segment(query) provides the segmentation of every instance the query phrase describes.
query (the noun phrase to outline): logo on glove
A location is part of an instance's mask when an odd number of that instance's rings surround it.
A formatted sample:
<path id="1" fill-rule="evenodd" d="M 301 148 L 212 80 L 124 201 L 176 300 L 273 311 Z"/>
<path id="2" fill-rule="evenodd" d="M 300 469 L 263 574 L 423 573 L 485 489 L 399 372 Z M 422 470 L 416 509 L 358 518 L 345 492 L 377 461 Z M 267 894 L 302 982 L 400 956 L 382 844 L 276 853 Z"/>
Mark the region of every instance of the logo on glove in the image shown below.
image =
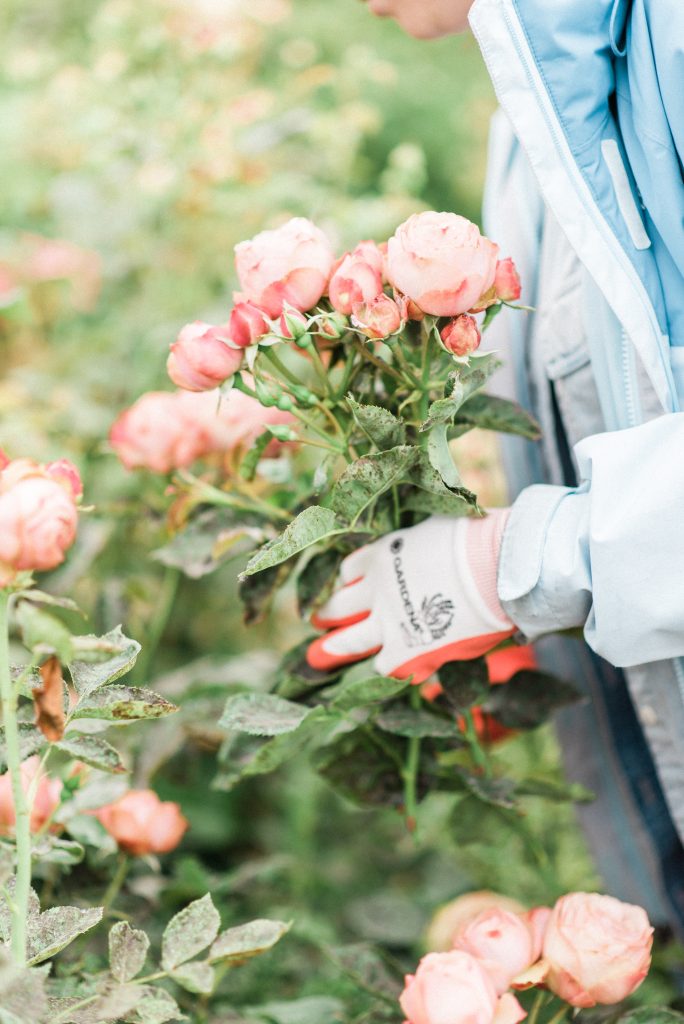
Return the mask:
<path id="1" fill-rule="evenodd" d="M 454 615 L 454 606 L 451 600 L 443 597 L 441 593 L 435 595 L 430 598 L 424 598 L 418 612 L 411 600 L 400 554 L 403 548 L 403 540 L 398 538 L 391 542 L 390 550 L 393 555 L 393 567 L 399 590 L 399 595 L 410 625 L 401 622 L 401 631 L 408 646 L 422 646 L 443 638 L 452 622 Z"/>

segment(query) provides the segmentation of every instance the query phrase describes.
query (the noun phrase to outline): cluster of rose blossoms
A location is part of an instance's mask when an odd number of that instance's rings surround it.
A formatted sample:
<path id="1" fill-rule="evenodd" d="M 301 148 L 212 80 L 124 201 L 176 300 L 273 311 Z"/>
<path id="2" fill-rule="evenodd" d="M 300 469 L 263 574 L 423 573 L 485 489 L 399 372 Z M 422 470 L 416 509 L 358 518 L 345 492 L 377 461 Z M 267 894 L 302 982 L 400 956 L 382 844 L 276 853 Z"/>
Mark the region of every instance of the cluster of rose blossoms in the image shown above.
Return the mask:
<path id="1" fill-rule="evenodd" d="M 21 571 L 50 570 L 61 564 L 76 535 L 78 516 L 78 504 L 82 496 L 82 485 L 78 471 L 74 465 L 65 459 L 43 465 L 26 458 L 11 460 L 0 449 L 0 588 L 10 585 Z"/>
<path id="2" fill-rule="evenodd" d="M 463 898 L 463 911 L 455 900 L 450 939 L 451 950 L 426 954 L 413 976 L 408 974 L 400 1002 L 409 1024 L 516 1024 L 527 1016 L 512 991 L 541 985 L 573 1007 L 586 1008 L 599 1004 L 616 1005 L 637 989 L 650 968 L 653 930 L 643 909 L 605 895 L 578 892 L 562 896 L 553 908 L 539 907 L 529 911 L 518 911 L 512 902 L 488 893 L 480 900 L 473 894 Z"/>
<path id="3" fill-rule="evenodd" d="M 177 846 L 189 825 L 176 802 L 162 801 L 153 790 L 129 790 L 117 800 L 103 806 L 92 812 L 123 851 L 136 856 L 169 852 Z M 61 826 L 53 820 L 62 803 L 64 785 L 61 779 L 50 776 L 42 769 L 39 756 L 32 756 L 21 763 L 21 784 L 26 794 L 33 787 L 34 793 L 30 816 L 30 829 L 33 834 L 49 829 L 59 831 Z M 16 820 L 14 801 L 9 773 L 0 775 L 0 835 L 12 835 Z M 72 774 L 84 777 L 88 768 L 77 763 Z"/>
<path id="4" fill-rule="evenodd" d="M 292 339 L 303 313 L 310 313 L 326 296 L 330 307 L 315 317 L 320 334 L 335 339 L 351 328 L 370 339 L 385 339 L 399 332 L 409 320 L 421 320 L 427 315 L 449 319 L 439 332 L 443 347 L 454 356 L 465 357 L 478 347 L 482 336 L 474 315 L 502 302 L 512 303 L 520 297 L 520 282 L 512 259 L 498 260 L 498 246 L 482 235 L 475 224 L 453 213 L 424 212 L 410 217 L 385 244 L 365 240 L 337 260 L 328 239 L 318 227 L 305 218 L 294 218 L 276 230 L 265 231 L 235 247 L 235 265 L 241 288 L 227 322 L 218 326 L 198 321 L 185 326 L 171 347 L 167 368 L 173 383 L 191 392 L 214 389 L 243 368 L 245 351 L 270 336 L 273 341 Z"/>

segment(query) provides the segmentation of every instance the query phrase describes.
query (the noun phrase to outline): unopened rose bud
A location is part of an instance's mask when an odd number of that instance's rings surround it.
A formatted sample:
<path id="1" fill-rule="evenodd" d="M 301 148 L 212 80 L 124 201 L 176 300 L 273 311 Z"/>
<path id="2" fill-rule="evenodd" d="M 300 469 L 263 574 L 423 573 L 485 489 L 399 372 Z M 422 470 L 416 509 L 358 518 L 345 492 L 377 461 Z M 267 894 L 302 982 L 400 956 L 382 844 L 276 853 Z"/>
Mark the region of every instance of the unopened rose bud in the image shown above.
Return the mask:
<path id="1" fill-rule="evenodd" d="M 323 335 L 326 339 L 331 339 L 335 340 L 341 337 L 349 329 L 349 322 L 346 316 L 337 312 L 330 312 L 321 317 L 318 326 L 319 333 Z"/>
<path id="2" fill-rule="evenodd" d="M 238 302 L 231 312 L 228 325 L 228 336 L 231 342 L 240 348 L 246 348 L 254 344 L 269 331 L 269 325 L 264 314 L 257 306 L 247 302 Z"/>
<path id="3" fill-rule="evenodd" d="M 481 334 L 475 319 L 468 314 L 461 314 L 446 325 L 442 330 L 440 335 L 444 348 L 454 356 L 463 357 L 469 355 L 479 347 L 481 340 Z"/>
<path id="4" fill-rule="evenodd" d="M 511 258 L 498 261 L 496 271 L 494 286 L 497 298 L 504 302 L 513 302 L 519 300 L 521 293 L 521 284 L 519 276 L 513 260 Z"/>
<path id="5" fill-rule="evenodd" d="M 372 339 L 384 339 L 400 330 L 405 321 L 399 306 L 395 301 L 383 293 L 369 302 L 355 304 L 352 311 L 352 323 L 368 337 Z"/>
<path id="6" fill-rule="evenodd" d="M 230 336 L 229 327 L 225 325 L 219 327 L 197 321 L 184 327 L 171 347 L 171 351 L 167 361 L 167 370 L 170 378 L 176 385 L 190 391 L 202 391 L 211 390 L 238 371 L 242 362 L 242 352 L 226 343 Z"/>
<path id="7" fill-rule="evenodd" d="M 282 396 L 282 390 L 269 381 L 265 381 L 257 377 L 254 382 L 254 387 L 256 395 L 260 404 L 266 408 L 277 406 L 278 401 Z"/>
<path id="8" fill-rule="evenodd" d="M 278 322 L 279 332 L 282 337 L 288 339 L 297 341 L 307 334 L 307 330 L 308 320 L 303 314 L 293 309 L 281 314 Z"/>

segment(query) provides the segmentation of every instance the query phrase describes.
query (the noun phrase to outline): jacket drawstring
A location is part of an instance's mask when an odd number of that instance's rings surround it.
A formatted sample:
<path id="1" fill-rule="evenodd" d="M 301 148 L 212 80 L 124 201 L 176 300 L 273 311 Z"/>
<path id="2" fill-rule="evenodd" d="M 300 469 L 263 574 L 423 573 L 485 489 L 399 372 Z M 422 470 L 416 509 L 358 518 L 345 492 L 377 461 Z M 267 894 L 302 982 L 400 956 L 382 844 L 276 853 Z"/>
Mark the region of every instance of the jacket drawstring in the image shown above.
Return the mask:
<path id="1" fill-rule="evenodd" d="M 628 12 L 632 0 L 613 0 L 613 4 L 610 21 L 610 39 L 612 52 L 617 58 L 622 58 L 626 55 L 627 49 L 626 41 L 623 39 L 623 46 L 620 45 L 620 41 L 624 35 Z"/>

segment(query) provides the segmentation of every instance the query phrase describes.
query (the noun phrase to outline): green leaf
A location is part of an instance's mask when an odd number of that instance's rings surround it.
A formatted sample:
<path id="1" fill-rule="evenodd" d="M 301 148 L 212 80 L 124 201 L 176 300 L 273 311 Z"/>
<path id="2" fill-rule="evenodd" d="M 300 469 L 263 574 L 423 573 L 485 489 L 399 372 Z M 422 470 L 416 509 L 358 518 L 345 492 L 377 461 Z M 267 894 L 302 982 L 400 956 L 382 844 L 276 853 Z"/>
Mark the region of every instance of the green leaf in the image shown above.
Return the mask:
<path id="1" fill-rule="evenodd" d="M 398 680 L 393 678 L 381 676 L 374 676 L 369 678 L 340 683 L 331 694 L 330 691 L 326 696 L 333 696 L 331 706 L 341 711 L 346 711 L 358 707 L 376 704 L 392 699 L 405 690 L 410 684 L 409 680 Z"/>
<path id="2" fill-rule="evenodd" d="M 297 597 L 298 613 L 302 619 L 307 619 L 319 608 L 323 605 L 333 591 L 344 554 L 335 548 L 331 548 L 314 555 L 308 561 L 297 577 Z"/>
<path id="3" fill-rule="evenodd" d="M 27 600 L 20 600 L 16 607 L 16 619 L 21 629 L 23 643 L 31 651 L 42 654 L 56 654 L 60 661 L 64 663 L 68 662 L 72 656 L 72 640 L 70 631 L 61 621 Z"/>
<path id="4" fill-rule="evenodd" d="M 383 736 L 382 743 L 377 743 L 365 731 L 358 729 L 339 738 L 315 752 L 312 758 L 313 766 L 324 779 L 346 798 L 361 806 L 398 808 L 403 805 L 404 789 L 401 774 L 405 758 L 405 741 L 389 736 Z"/>
<path id="5" fill-rule="evenodd" d="M 279 695 L 288 698 L 297 698 L 307 693 L 332 683 L 339 679 L 343 669 L 337 669 L 327 672 L 320 671 L 312 668 L 305 659 L 308 648 L 315 637 L 310 636 L 285 654 L 277 670 L 275 690 Z"/>
<path id="6" fill-rule="evenodd" d="M 122 983 L 128 982 L 140 972 L 144 964 L 149 946 L 149 939 L 143 931 L 132 928 L 126 920 L 116 923 L 109 931 L 109 960 L 111 973 L 116 980 Z"/>
<path id="7" fill-rule="evenodd" d="M 458 379 L 453 374 L 448 378 L 452 386 L 450 397 L 438 399 L 431 404 L 428 410 L 428 417 L 420 427 L 420 431 L 424 432 L 433 428 L 438 425 L 446 425 L 451 423 L 462 404 L 464 388 Z"/>
<path id="8" fill-rule="evenodd" d="M 271 442 L 272 438 L 269 433 L 265 432 L 258 436 L 244 456 L 240 465 L 240 476 L 248 482 L 253 480 L 256 474 L 258 464 L 266 449 Z"/>
<path id="9" fill-rule="evenodd" d="M 491 687 L 488 698 L 482 706 L 484 710 L 492 714 L 502 725 L 512 729 L 533 729 L 545 722 L 556 709 L 576 702 L 581 699 L 581 694 L 570 684 L 547 674 L 531 670 L 522 670 L 514 675 L 506 684 Z"/>
<path id="10" fill-rule="evenodd" d="M 430 463 L 428 455 L 424 450 L 420 449 L 416 466 L 411 475 L 411 483 L 416 487 L 440 496 L 447 495 L 456 495 L 469 506 L 472 512 L 478 511 L 477 499 L 475 495 L 467 489 L 461 486 L 452 488 L 447 487 L 442 477 Z"/>
<path id="11" fill-rule="evenodd" d="M 85 614 L 75 601 L 69 598 L 50 594 L 38 589 L 31 588 L 18 595 L 22 600 L 26 600 L 36 604 L 52 607 L 57 607 L 74 612 L 82 616 Z"/>
<path id="12" fill-rule="evenodd" d="M 102 642 L 105 649 L 114 652 L 104 660 L 94 663 L 78 660 L 71 661 L 69 668 L 75 688 L 81 697 L 87 696 L 101 687 L 113 682 L 131 670 L 141 649 L 140 644 L 124 635 L 120 626 L 100 637 L 88 637 L 94 642 Z"/>
<path id="13" fill-rule="evenodd" d="M 36 839 L 32 852 L 34 859 L 43 863 L 52 863 L 64 866 L 71 866 L 79 863 L 83 860 L 85 853 L 83 846 L 77 841 L 69 840 L 49 834 L 43 834 Z"/>
<path id="14" fill-rule="evenodd" d="M 503 398 L 481 394 L 473 396 L 461 407 L 455 421 L 457 425 L 463 423 L 478 428 L 517 435 L 533 440 L 539 440 L 542 430 L 537 422 L 523 407 L 516 403 Z"/>
<path id="15" fill-rule="evenodd" d="M 96 691 L 81 699 L 71 713 L 71 719 L 102 719 L 122 723 L 141 719 L 158 718 L 179 710 L 176 706 L 157 693 L 143 688 L 118 685 L 112 685 Z"/>
<path id="16" fill-rule="evenodd" d="M 0 947 L 0 993 L 2 998 L 0 1008 L 0 1024 L 33 1024 L 51 1019 L 47 1016 L 49 1007 L 44 987 L 49 969 L 44 968 L 30 969 L 20 968 L 15 965 L 8 948 Z"/>
<path id="17" fill-rule="evenodd" d="M 412 471 L 421 457 L 421 450 L 414 446 L 399 446 L 389 450 L 361 457 L 349 465 L 336 483 L 331 496 L 331 506 L 343 521 L 351 525 L 355 524 L 363 512 L 391 487 L 402 480 L 411 478 Z"/>
<path id="18" fill-rule="evenodd" d="M 384 710 L 376 716 L 375 723 L 384 731 L 398 736 L 425 738 L 429 737 L 440 738 L 457 739 L 459 745 L 463 744 L 462 735 L 455 720 L 450 720 L 425 710 L 415 710 L 408 707 L 396 706 Z"/>
<path id="19" fill-rule="evenodd" d="M 102 918 L 103 910 L 99 908 L 80 909 L 76 907 L 52 907 L 29 920 L 27 928 L 27 961 L 30 966 L 45 961 L 63 949 L 79 936 L 97 925 Z"/>
<path id="20" fill-rule="evenodd" d="M 445 487 L 444 493 L 440 494 L 431 493 L 426 491 L 412 491 L 406 497 L 402 497 L 402 506 L 404 510 L 433 515 L 469 516 L 473 514 L 473 504 L 460 494 L 448 491 Z"/>
<path id="21" fill-rule="evenodd" d="M 186 1019 L 172 996 L 162 988 L 156 988 L 154 992 L 144 996 L 135 1006 L 136 1012 L 142 1024 L 166 1024 L 166 1022 Z"/>
<path id="22" fill-rule="evenodd" d="M 438 670 L 438 677 L 443 689 L 441 700 L 446 703 L 451 711 L 455 714 L 460 714 L 487 699 L 490 693 L 489 672 L 485 658 L 472 659 L 474 660 L 447 662 Z"/>
<path id="23" fill-rule="evenodd" d="M 386 964 L 376 949 L 364 943 L 357 943 L 331 949 L 332 960 L 359 986 L 375 994 L 382 999 L 396 1004 L 403 986 L 403 979 L 390 973 Z"/>
<path id="24" fill-rule="evenodd" d="M 270 1024 L 337 1024 L 344 1019 L 345 1005 L 337 998 L 328 996 L 309 996 L 286 1002 L 277 1001 L 248 1008 L 250 1014 L 256 1014 L 260 1021 L 266 1021 Z"/>
<path id="25" fill-rule="evenodd" d="M 59 750 L 73 758 L 100 770 L 116 774 L 123 773 L 127 770 L 122 762 L 119 752 L 109 743 L 104 739 L 95 735 L 69 733 L 53 745 Z"/>
<path id="26" fill-rule="evenodd" d="M 356 424 L 380 451 L 385 450 L 406 444 L 406 429 L 403 423 L 394 416 L 389 410 L 376 406 L 359 404 L 354 398 L 348 395 L 347 400 Z"/>
<path id="27" fill-rule="evenodd" d="M 195 900 L 173 917 L 167 926 L 162 937 L 161 965 L 168 972 L 191 959 L 211 944 L 218 933 L 220 925 L 220 918 L 209 893 L 200 899 Z"/>
<path id="28" fill-rule="evenodd" d="M 70 836 L 79 843 L 94 848 L 100 857 L 105 857 L 116 853 L 118 848 L 114 839 L 94 815 L 88 814 L 77 814 L 65 821 L 65 826 Z"/>
<path id="29" fill-rule="evenodd" d="M 241 578 L 238 584 L 238 594 L 243 606 L 243 620 L 246 625 L 252 625 L 263 620 L 267 614 L 278 591 L 288 579 L 295 567 L 294 561 L 290 560 L 262 571 L 253 576 Z"/>
<path id="30" fill-rule="evenodd" d="M 674 1010 L 664 1007 L 643 1006 L 626 1012 L 619 1017 L 616 1024 L 682 1024 L 684 1021 L 684 1014 Z"/>
<path id="31" fill-rule="evenodd" d="M 452 456 L 447 438 L 447 428 L 445 424 L 437 424 L 430 431 L 428 442 L 428 457 L 431 465 L 439 474 L 448 488 L 453 489 L 462 487 L 462 482 Z"/>
<path id="32" fill-rule="evenodd" d="M 18 723 L 19 739 L 19 748 L 20 758 L 22 761 L 26 759 L 39 751 L 46 743 L 45 737 L 32 723 L 24 722 Z M 0 727 L 0 772 L 5 772 L 7 769 L 7 759 L 4 729 Z"/>
<path id="33" fill-rule="evenodd" d="M 332 510 L 318 506 L 310 506 L 302 511 L 288 526 L 281 535 L 262 546 L 250 560 L 240 577 L 241 579 L 279 564 L 325 538 L 339 533 L 337 517 Z"/>
<path id="34" fill-rule="evenodd" d="M 495 807 L 508 810 L 516 809 L 517 805 L 514 795 L 516 785 L 514 780 L 509 778 L 489 778 L 464 771 L 458 771 L 459 776 L 469 790 L 478 800 Z"/>
<path id="35" fill-rule="evenodd" d="M 236 961 L 241 962 L 260 954 L 272 948 L 289 930 L 292 925 L 278 920 L 256 919 L 245 924 L 228 929 L 219 935 L 214 942 L 209 952 L 209 963 L 215 963 L 221 961 Z"/>
<path id="36" fill-rule="evenodd" d="M 184 964 L 172 971 L 170 976 L 179 985 L 191 993 L 204 994 L 211 994 L 215 984 L 215 971 L 207 962 L 196 961 Z"/>
<path id="37" fill-rule="evenodd" d="M 541 777 L 528 777 L 518 782 L 516 786 L 516 796 L 535 796 L 556 802 L 566 802 L 589 803 L 595 799 L 595 795 L 580 784 L 576 783 L 567 783 L 563 780 Z"/>
<path id="38" fill-rule="evenodd" d="M 243 693 L 228 698 L 219 726 L 230 731 L 244 732 L 257 736 L 273 736 L 291 732 L 298 728 L 312 709 L 289 701 L 273 694 L 257 693 Z"/>
<path id="39" fill-rule="evenodd" d="M 235 557 L 264 541 L 264 531 L 257 526 L 239 521 L 246 518 L 245 513 L 221 508 L 204 510 L 183 529 L 176 533 L 168 543 L 152 552 L 152 558 L 167 566 L 178 568 L 189 578 L 198 579 L 215 571 L 230 557 Z"/>

